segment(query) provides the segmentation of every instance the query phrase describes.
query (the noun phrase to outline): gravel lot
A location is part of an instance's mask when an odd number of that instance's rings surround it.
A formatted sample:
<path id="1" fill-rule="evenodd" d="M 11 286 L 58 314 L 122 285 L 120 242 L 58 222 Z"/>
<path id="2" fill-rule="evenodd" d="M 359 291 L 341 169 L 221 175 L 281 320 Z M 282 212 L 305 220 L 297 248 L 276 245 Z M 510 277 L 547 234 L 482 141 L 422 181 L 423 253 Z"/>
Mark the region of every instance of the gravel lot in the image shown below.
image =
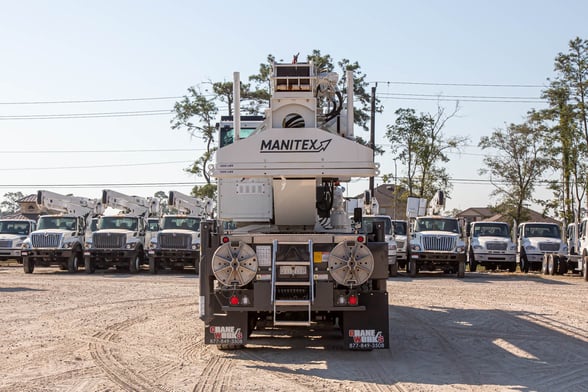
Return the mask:
<path id="1" fill-rule="evenodd" d="M 281 333 L 259 336 L 245 350 L 223 351 L 203 344 L 203 324 L 197 317 L 198 277 L 188 273 L 151 275 L 146 271 L 133 275 L 112 271 L 73 275 L 55 268 L 36 268 L 34 274 L 25 275 L 21 267 L 3 264 L 0 268 L 0 317 L 2 328 L 0 336 L 0 391 L 331 391 L 588 391 L 588 284 L 577 276 L 545 277 L 533 274 L 469 273 L 461 280 L 438 273 L 423 273 L 414 279 L 404 275 L 389 279 L 391 349 L 366 352 L 342 351 L 338 337 L 332 333 L 320 337 L 305 330 L 292 332 L 293 338 Z"/>

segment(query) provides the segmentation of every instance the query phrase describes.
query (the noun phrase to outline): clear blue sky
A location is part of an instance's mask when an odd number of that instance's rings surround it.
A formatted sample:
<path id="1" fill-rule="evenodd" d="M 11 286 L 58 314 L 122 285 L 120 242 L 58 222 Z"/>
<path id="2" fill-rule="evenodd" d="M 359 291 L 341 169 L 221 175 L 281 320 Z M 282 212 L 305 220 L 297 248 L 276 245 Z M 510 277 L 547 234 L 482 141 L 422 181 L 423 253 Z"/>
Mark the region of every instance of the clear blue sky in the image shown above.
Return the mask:
<path id="1" fill-rule="evenodd" d="M 39 189 L 99 198 L 101 190 L 108 187 L 125 193 L 148 196 L 159 190 L 189 191 L 197 179 L 183 171 L 202 151 L 203 144 L 183 131 L 170 130 L 171 114 L 160 114 L 172 108 L 175 99 L 71 103 L 47 103 L 57 101 L 79 101 L 182 96 L 188 87 L 211 81 L 231 80 L 233 71 L 240 71 L 243 79 L 256 72 L 269 53 L 287 61 L 299 51 L 301 60 L 315 48 L 337 60 L 346 58 L 359 63 L 369 82 L 378 82 L 377 92 L 385 111 L 376 118 L 377 141 L 386 147 L 385 126 L 394 122 L 394 111 L 399 108 L 413 108 L 420 112 L 436 112 L 436 95 L 448 96 L 440 103 L 449 110 L 454 104 L 454 96 L 461 96 L 459 116 L 448 123 L 444 134 L 470 136 L 469 146 L 460 154 L 453 154 L 447 167 L 455 182 L 447 209 L 486 206 L 491 186 L 470 181 L 485 179 L 478 175 L 483 153 L 476 147 L 480 138 L 509 123 L 521 123 L 528 109 L 541 108 L 540 87 L 518 87 L 454 86 L 446 84 L 519 85 L 542 86 L 553 73 L 553 60 L 559 52 L 567 52 L 569 41 L 577 36 L 588 40 L 588 1 L 378 1 L 298 2 L 266 1 L 91 1 L 4 1 L 0 15 L 0 197 L 8 192 L 34 193 Z M 148 111 L 150 115 L 88 118 L 47 118 L 56 115 Z M 394 173 L 393 156 L 378 157 L 383 173 Z M 350 184 L 351 193 L 360 193 L 368 181 Z M 113 185 L 139 183 L 167 184 L 138 187 Z M 487 102 L 515 100 L 505 97 L 527 97 L 521 102 Z M 486 97 L 478 103 L 464 96 Z M 396 173 L 403 175 L 403 168 L 398 164 Z M 415 82 L 431 84 L 400 84 L 396 82 Z"/>

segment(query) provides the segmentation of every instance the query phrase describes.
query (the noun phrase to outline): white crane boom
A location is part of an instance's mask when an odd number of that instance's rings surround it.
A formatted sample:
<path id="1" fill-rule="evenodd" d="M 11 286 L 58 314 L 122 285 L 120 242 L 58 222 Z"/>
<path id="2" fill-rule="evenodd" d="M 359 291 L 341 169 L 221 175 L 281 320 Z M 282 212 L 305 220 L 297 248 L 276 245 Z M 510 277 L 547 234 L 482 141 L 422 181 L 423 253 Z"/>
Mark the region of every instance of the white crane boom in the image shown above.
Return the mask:
<path id="1" fill-rule="evenodd" d="M 211 199 L 201 199 L 183 194 L 177 191 L 170 191 L 168 199 L 168 204 L 176 209 L 183 214 L 193 216 L 207 216 L 212 213 L 213 203 Z"/>
<path id="2" fill-rule="evenodd" d="M 43 190 L 39 190 L 37 193 L 37 204 L 48 209 L 50 213 L 62 213 L 80 216 L 86 216 L 91 213 L 98 214 L 102 212 L 102 206 L 101 202 L 95 199 L 73 196 L 67 196 L 52 192 Z"/>
<path id="3" fill-rule="evenodd" d="M 103 205 L 122 210 L 125 214 L 137 216 L 158 215 L 159 211 L 159 200 L 156 198 L 146 198 L 138 196 L 130 196 L 111 190 L 103 190 L 102 197 L 102 201 Z"/>

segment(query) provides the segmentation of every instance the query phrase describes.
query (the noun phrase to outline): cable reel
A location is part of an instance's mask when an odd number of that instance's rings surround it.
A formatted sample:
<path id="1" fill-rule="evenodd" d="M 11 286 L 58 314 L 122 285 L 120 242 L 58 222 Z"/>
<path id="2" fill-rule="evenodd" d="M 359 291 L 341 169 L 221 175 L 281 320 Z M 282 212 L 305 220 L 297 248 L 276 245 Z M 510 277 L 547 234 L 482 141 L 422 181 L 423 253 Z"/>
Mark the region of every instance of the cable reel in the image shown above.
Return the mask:
<path id="1" fill-rule="evenodd" d="M 374 258 L 372 253 L 364 243 L 353 241 L 345 241 L 336 245 L 330 253 L 328 260 L 328 267 L 331 275 L 337 283 L 350 287 L 360 285 L 366 282 L 372 276 L 374 269 Z"/>
<path id="2" fill-rule="evenodd" d="M 241 241 L 222 244 L 214 253 L 212 260 L 212 270 L 215 277 L 222 285 L 230 287 L 240 287 L 244 286 L 253 280 L 257 274 L 258 266 L 258 261 L 257 256 L 253 248 L 244 242 Z"/>

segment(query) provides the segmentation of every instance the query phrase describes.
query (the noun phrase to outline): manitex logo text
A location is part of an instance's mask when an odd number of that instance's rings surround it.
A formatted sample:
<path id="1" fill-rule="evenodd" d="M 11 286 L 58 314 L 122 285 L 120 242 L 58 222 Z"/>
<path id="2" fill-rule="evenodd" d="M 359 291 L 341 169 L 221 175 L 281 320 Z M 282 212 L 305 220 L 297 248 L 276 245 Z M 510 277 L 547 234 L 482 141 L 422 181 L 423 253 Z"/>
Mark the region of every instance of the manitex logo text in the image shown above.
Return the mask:
<path id="1" fill-rule="evenodd" d="M 280 139 L 274 140 L 270 139 L 268 140 L 262 140 L 260 150 L 261 153 L 282 153 L 319 152 L 325 151 L 329 145 L 332 139 L 320 141 L 317 139 Z"/>

